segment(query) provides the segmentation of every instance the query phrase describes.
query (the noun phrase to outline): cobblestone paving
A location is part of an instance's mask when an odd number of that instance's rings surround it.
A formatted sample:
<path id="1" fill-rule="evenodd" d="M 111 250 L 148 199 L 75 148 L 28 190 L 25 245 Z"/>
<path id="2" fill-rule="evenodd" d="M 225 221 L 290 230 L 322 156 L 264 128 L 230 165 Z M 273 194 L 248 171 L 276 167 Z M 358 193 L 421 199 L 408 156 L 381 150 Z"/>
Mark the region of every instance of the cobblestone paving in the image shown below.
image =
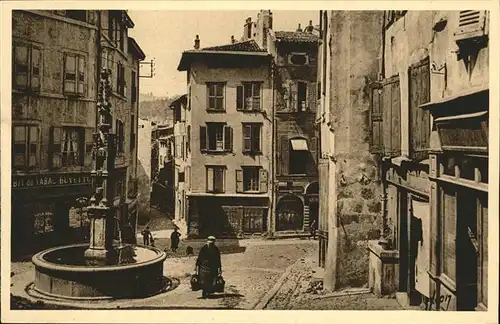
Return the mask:
<path id="1" fill-rule="evenodd" d="M 292 268 L 290 275 L 275 295 L 264 309 L 285 310 L 399 310 L 403 309 L 394 298 L 378 298 L 370 293 L 355 295 L 331 297 L 325 297 L 317 298 L 326 292 L 312 290 L 310 284 L 314 269 L 317 265 L 316 263 L 317 249 L 310 249 L 296 265 Z"/>
<path id="2" fill-rule="evenodd" d="M 288 240 L 271 241 L 257 240 L 242 243 L 246 248 L 244 253 L 222 254 L 223 274 L 226 281 L 226 288 L 224 294 L 219 294 L 210 299 L 199 299 L 201 292 L 192 292 L 189 283 L 190 275 L 193 271 L 196 257 L 173 257 L 166 260 L 164 266 L 164 273 L 167 277 L 179 279 L 179 285 L 172 291 L 142 300 L 124 301 L 119 304 L 119 308 L 184 309 L 211 308 L 216 309 L 224 308 L 241 309 L 250 309 L 261 300 L 276 282 L 286 268 L 315 248 L 318 242 L 292 239 Z M 21 296 L 25 286 L 33 279 L 33 265 L 29 262 L 16 262 L 11 264 L 11 271 L 15 273 L 11 280 L 15 285 L 12 294 Z M 98 308 L 116 308 L 118 304 L 107 304 L 102 302 L 94 306 Z"/>

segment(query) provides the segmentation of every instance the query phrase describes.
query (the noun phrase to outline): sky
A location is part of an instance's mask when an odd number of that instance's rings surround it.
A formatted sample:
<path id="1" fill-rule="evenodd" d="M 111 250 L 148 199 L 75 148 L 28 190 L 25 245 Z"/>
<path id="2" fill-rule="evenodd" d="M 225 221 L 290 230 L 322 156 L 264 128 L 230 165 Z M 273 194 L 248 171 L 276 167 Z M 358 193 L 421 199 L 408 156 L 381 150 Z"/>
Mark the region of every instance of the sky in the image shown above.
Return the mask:
<path id="1" fill-rule="evenodd" d="M 252 21 L 256 21 L 259 10 L 247 11 L 146 11 L 129 10 L 128 12 L 135 24 L 133 29 L 129 30 L 129 35 L 135 38 L 137 42 L 146 54 L 145 62 L 155 58 L 155 75 L 153 79 L 141 78 L 140 87 L 140 92 L 144 94 L 149 93 L 161 97 L 182 94 L 186 92 L 186 72 L 176 71 L 183 51 L 193 49 L 195 36 L 199 35 L 201 48 L 229 43 L 232 35 L 238 40 L 242 37 L 244 24 L 247 17 L 252 17 Z M 273 29 L 295 31 L 300 23 L 302 28 L 308 25 L 311 19 L 316 26 L 319 22 L 319 11 L 289 11 L 277 10 L 273 12 Z M 147 70 L 140 74 L 147 74 Z"/>

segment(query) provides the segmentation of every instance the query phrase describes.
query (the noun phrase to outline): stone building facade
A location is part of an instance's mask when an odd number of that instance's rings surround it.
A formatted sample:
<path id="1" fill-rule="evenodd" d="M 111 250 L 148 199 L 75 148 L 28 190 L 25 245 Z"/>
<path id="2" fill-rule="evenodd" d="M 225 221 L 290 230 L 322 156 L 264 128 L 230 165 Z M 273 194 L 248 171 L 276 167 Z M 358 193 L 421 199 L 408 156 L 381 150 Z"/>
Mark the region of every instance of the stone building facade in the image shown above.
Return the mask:
<path id="1" fill-rule="evenodd" d="M 174 211 L 174 219 L 176 224 L 179 228 L 180 233 L 185 236 L 187 235 L 187 204 L 186 194 L 190 188 L 190 173 L 191 165 L 189 164 L 191 153 L 191 135 L 192 137 L 190 108 L 188 105 L 188 93 L 177 98 L 170 106 L 174 113 L 174 188 L 175 192 L 174 201 L 175 210 Z"/>
<path id="2" fill-rule="evenodd" d="M 488 212 L 488 91 L 489 87 L 488 60 L 488 13 L 484 11 L 386 11 L 384 15 L 381 79 L 371 86 L 371 148 L 373 153 L 382 157 L 383 219 L 383 250 L 377 242 L 370 245 L 372 285 L 379 294 L 396 292 L 401 303 L 417 305 L 422 303 L 428 310 L 487 310 L 488 255 L 487 236 Z"/>
<path id="3" fill-rule="evenodd" d="M 195 41 L 195 49 L 183 53 L 178 70 L 187 72 L 188 102 L 187 114 L 193 130 L 191 135 L 190 150 L 186 163 L 190 168 L 190 184 L 187 193 L 187 217 L 186 221 L 188 236 L 195 237 L 211 235 L 226 236 L 258 235 L 268 231 L 268 213 L 270 201 L 270 175 L 272 136 L 272 104 L 271 57 L 252 40 L 207 48 L 199 49 L 199 37 Z"/>
<path id="4" fill-rule="evenodd" d="M 370 153 L 369 138 L 369 86 L 372 81 L 377 80 L 380 60 L 381 36 L 373 31 L 381 30 L 383 16 L 382 12 L 366 11 L 321 11 L 320 16 L 322 43 L 320 49 L 320 58 L 318 84 L 320 90 L 317 118 L 321 131 L 321 155 L 319 168 L 320 178 L 320 249 L 319 262 L 325 269 L 324 287 L 334 289 L 350 286 L 362 286 L 368 282 L 368 255 L 366 248 L 369 239 L 376 239 L 380 236 L 379 232 L 381 215 L 381 189 L 376 160 Z"/>
<path id="5" fill-rule="evenodd" d="M 138 194 L 138 217 L 141 223 L 143 223 L 148 219 L 150 212 L 150 205 L 152 186 L 152 174 L 151 170 L 152 166 L 152 137 L 153 129 L 152 122 L 148 120 L 139 118 L 138 124 L 138 164 L 137 168 Z"/>
<path id="6" fill-rule="evenodd" d="M 121 224 L 131 230 L 135 230 L 135 217 L 134 213 L 135 193 L 131 179 L 135 178 L 136 152 L 135 134 L 137 127 L 135 116 L 138 110 L 138 61 L 144 58 L 144 53 L 133 39 L 126 37 L 126 29 L 134 26 L 125 11 L 46 10 L 13 11 L 12 104 L 13 135 L 12 166 L 12 254 L 28 253 L 47 246 L 80 240 L 88 230 L 84 209 L 76 203 L 76 198 L 87 197 L 92 193 L 90 174 L 92 167 L 92 137 L 96 123 L 96 106 L 99 72 L 105 61 L 104 48 L 109 48 L 109 53 L 119 52 L 127 66 L 120 70 L 121 79 L 131 83 L 128 94 L 122 92 L 118 80 L 114 82 L 112 103 L 118 120 L 122 121 L 114 131 L 121 130 L 119 147 L 123 153 L 117 164 L 123 171 L 118 182 L 116 207 L 121 218 Z M 108 39 L 107 18 L 118 16 L 114 36 L 121 35 L 118 43 Z M 117 58 L 112 59 L 116 54 L 110 54 L 107 60 L 116 62 Z M 117 74 L 115 68 L 110 65 L 113 75 Z"/>
<path id="7" fill-rule="evenodd" d="M 248 19 L 245 25 L 244 37 L 255 39 L 259 46 L 273 56 L 274 113 L 273 154 L 274 161 L 273 176 L 273 199 L 274 205 L 271 229 L 276 235 L 299 234 L 309 234 L 310 223 L 317 229 L 318 224 L 319 206 L 318 160 L 319 152 L 319 131 L 315 125 L 317 98 L 317 66 L 319 37 L 311 22 L 303 31 L 300 26 L 296 31 L 273 31 L 273 13 L 269 10 L 261 10 L 255 23 Z"/>

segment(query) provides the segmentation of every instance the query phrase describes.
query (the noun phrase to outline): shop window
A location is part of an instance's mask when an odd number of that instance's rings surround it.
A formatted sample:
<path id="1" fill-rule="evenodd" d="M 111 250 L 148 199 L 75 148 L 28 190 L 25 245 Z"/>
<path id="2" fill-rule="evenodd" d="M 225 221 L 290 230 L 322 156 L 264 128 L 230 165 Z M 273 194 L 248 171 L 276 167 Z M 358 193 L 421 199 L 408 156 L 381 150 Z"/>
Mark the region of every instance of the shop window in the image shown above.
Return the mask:
<path id="1" fill-rule="evenodd" d="M 243 153 L 261 153 L 261 124 L 243 124 Z"/>
<path id="2" fill-rule="evenodd" d="M 242 228 L 243 232 L 248 233 L 262 232 L 264 229 L 263 223 L 264 217 L 264 208 L 258 207 L 248 207 L 244 206 L 243 209 L 243 215 Z"/>
<path id="3" fill-rule="evenodd" d="M 441 206 L 442 224 L 442 238 L 443 236 L 442 245 L 442 270 L 445 275 L 455 282 L 456 280 L 456 220 L 457 216 L 456 207 L 456 198 L 455 191 L 448 186 L 442 187 L 442 202 Z"/>
<path id="4" fill-rule="evenodd" d="M 220 111 L 225 111 L 224 98 L 225 83 L 221 83 L 220 82 L 216 83 L 207 83 L 207 110 Z"/>
<path id="5" fill-rule="evenodd" d="M 38 166 L 39 136 L 39 127 L 37 126 L 19 125 L 21 126 L 13 125 L 13 142 L 12 146 L 13 158 L 13 168 L 29 168 Z"/>
<path id="6" fill-rule="evenodd" d="M 81 96 L 84 95 L 85 89 L 85 59 L 83 55 L 80 55 L 67 53 L 65 56 L 65 62 L 64 85 L 64 92 L 69 95 L 77 95 Z"/>
<path id="7" fill-rule="evenodd" d="M 33 234 L 42 234 L 52 232 L 54 231 L 54 204 L 49 202 L 41 204 L 36 204 L 34 207 L 35 212 L 33 215 Z"/>
<path id="8" fill-rule="evenodd" d="M 228 152 L 232 151 L 232 127 L 227 126 L 223 123 L 207 123 L 207 126 L 200 126 L 200 147 L 201 151 L 216 152 Z"/>
<path id="9" fill-rule="evenodd" d="M 20 90 L 25 90 L 29 89 L 33 91 L 40 91 L 41 67 L 42 59 L 40 48 L 30 45 L 15 44 L 13 50 L 14 50 L 13 61 L 13 87 Z"/>
<path id="10" fill-rule="evenodd" d="M 261 109 L 261 90 L 262 82 L 249 82 L 244 84 L 241 86 L 237 86 L 237 101 L 236 105 L 238 110 L 249 111 L 257 111 Z"/>
<path id="11" fill-rule="evenodd" d="M 223 193 L 225 190 L 225 166 L 207 166 L 206 168 L 207 172 L 207 176 L 206 183 L 207 192 L 216 193 Z"/>

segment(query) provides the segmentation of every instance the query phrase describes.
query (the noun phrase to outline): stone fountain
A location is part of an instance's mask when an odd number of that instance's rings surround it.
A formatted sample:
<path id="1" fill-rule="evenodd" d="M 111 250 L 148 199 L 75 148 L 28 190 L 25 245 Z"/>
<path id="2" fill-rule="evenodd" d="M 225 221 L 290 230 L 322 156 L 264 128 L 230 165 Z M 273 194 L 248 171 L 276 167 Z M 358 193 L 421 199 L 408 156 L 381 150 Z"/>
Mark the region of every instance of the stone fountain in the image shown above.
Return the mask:
<path id="1" fill-rule="evenodd" d="M 96 132 L 93 138 L 93 170 L 91 174 L 93 182 L 94 193 L 89 201 L 88 214 L 91 221 L 90 230 L 90 242 L 85 244 L 77 244 L 52 248 L 41 252 L 33 256 L 32 261 L 35 266 L 35 279 L 32 288 L 39 295 L 59 299 L 70 299 L 74 300 L 132 298 L 150 296 L 163 291 L 166 283 L 163 273 L 163 263 L 167 255 L 159 249 L 122 243 L 121 239 L 120 220 L 115 217 L 115 210 L 112 205 L 113 198 L 112 174 L 114 170 L 116 145 L 114 134 L 110 133 L 112 122 L 111 106 L 109 101 L 110 89 L 109 85 L 110 70 L 102 69 L 100 76 L 99 96 L 97 108 L 99 118 Z"/>

